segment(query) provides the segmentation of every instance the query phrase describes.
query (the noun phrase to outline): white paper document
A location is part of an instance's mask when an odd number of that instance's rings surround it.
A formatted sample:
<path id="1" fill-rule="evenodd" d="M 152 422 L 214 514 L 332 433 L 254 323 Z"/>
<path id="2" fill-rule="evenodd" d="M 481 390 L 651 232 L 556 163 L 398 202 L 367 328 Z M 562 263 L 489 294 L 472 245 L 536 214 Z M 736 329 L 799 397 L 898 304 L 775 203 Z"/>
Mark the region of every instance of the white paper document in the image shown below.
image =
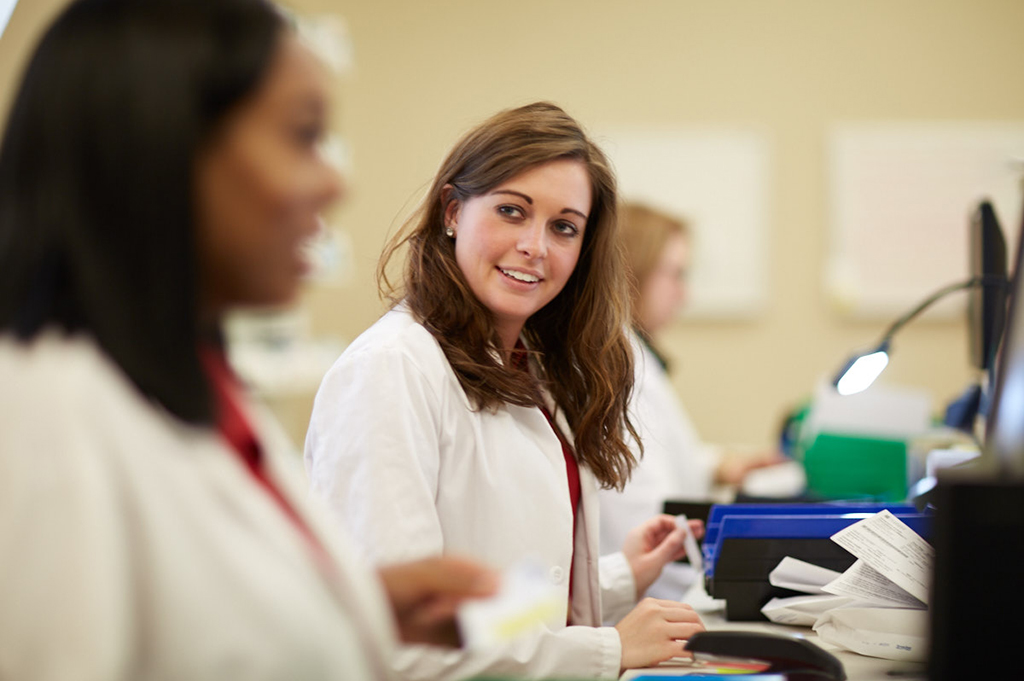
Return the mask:
<path id="1" fill-rule="evenodd" d="M 820 595 L 796 596 L 784 598 L 774 598 L 764 605 L 761 611 L 770 621 L 781 624 L 811 627 L 825 612 L 835 608 L 845 606 L 854 602 L 851 598 L 826 594 Z"/>
<path id="2" fill-rule="evenodd" d="M 822 640 L 864 655 L 895 660 L 922 660 L 926 657 L 928 584 L 934 552 L 929 544 L 890 512 L 882 510 L 836 533 L 830 538 L 858 558 L 843 574 L 787 557 L 769 575 L 771 585 L 819 595 L 798 596 L 771 600 L 761 610 L 770 621 L 782 624 L 812 626 Z"/>
<path id="3" fill-rule="evenodd" d="M 923 603 L 927 605 L 930 573 L 934 557 L 934 550 L 927 542 L 889 511 L 883 510 L 872 516 L 845 528 L 830 538 L 868 566 Z M 872 576 L 861 569 L 856 576 L 861 586 L 866 586 Z"/>
<path id="4" fill-rule="evenodd" d="M 822 640 L 868 656 L 894 660 L 923 661 L 927 656 L 927 611 L 902 609 L 846 607 L 829 610 L 814 624 L 813 629 Z"/>
<path id="5" fill-rule="evenodd" d="M 769 575 L 769 581 L 772 586 L 813 594 L 825 594 L 823 587 L 841 576 L 841 573 L 790 557 L 785 557 L 772 571 Z"/>
<path id="6" fill-rule="evenodd" d="M 560 592 L 547 578 L 547 569 L 538 562 L 525 559 L 504 571 L 498 593 L 491 598 L 465 601 L 458 609 L 457 620 L 467 648 L 482 648 L 496 645 L 540 629 L 546 624 L 550 626 L 560 619 L 564 620 L 566 606 L 561 599 Z"/>
<path id="7" fill-rule="evenodd" d="M 862 560 L 858 560 L 845 572 L 823 587 L 823 591 L 831 594 L 864 600 L 880 605 L 925 609 L 927 605 L 874 569 L 869 566 Z"/>

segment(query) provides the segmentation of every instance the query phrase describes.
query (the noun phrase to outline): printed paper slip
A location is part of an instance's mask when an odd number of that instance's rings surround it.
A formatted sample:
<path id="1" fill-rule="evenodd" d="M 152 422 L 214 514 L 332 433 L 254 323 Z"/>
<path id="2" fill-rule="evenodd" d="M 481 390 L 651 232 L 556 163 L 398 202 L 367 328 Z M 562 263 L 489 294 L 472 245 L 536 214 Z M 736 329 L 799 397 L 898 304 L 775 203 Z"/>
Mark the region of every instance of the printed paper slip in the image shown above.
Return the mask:
<path id="1" fill-rule="evenodd" d="M 929 544 L 889 511 L 883 510 L 836 533 L 831 538 L 869 567 L 925 604 L 928 604 L 928 588 L 929 576 L 934 557 L 934 550 Z M 865 587 L 874 576 L 859 569 L 857 577 Z"/>
<path id="2" fill-rule="evenodd" d="M 869 566 L 862 560 L 858 560 L 852 566 L 833 581 L 823 587 L 823 591 L 840 596 L 845 596 L 884 605 L 923 609 L 927 607 L 924 603 L 883 575 Z"/>
<path id="3" fill-rule="evenodd" d="M 684 547 L 689 561 L 694 570 L 700 574 L 703 570 L 703 562 L 701 553 L 694 536 L 689 527 L 688 520 L 685 515 L 680 514 L 675 517 L 677 527 L 685 530 Z"/>

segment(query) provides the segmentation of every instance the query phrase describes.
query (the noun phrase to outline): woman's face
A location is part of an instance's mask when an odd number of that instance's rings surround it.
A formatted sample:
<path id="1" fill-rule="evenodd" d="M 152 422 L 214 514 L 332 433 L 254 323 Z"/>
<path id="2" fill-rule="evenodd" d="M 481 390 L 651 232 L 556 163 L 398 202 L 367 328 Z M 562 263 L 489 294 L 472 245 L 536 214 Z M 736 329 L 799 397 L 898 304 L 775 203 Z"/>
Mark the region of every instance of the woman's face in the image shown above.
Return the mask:
<path id="1" fill-rule="evenodd" d="M 261 85 L 225 119 L 209 145 L 199 156 L 196 167 L 200 285 L 204 313 L 215 316 L 234 305 L 278 305 L 292 301 L 307 265 L 302 255 L 302 246 L 318 229 L 321 212 L 340 196 L 342 185 L 339 175 L 320 154 L 319 147 L 325 133 L 328 110 L 327 72 L 317 58 L 290 33 L 283 36 Z"/>
<path id="2" fill-rule="evenodd" d="M 641 299 L 640 322 L 646 332 L 653 335 L 668 324 L 675 316 L 686 300 L 686 275 L 689 267 L 690 251 L 686 237 L 679 233 L 673 233 L 667 241 L 657 264 L 641 287 Z"/>
<path id="3" fill-rule="evenodd" d="M 449 204 L 445 224 L 455 230 L 456 260 L 473 293 L 494 314 L 498 333 L 506 350 L 512 348 L 528 318 L 549 303 L 564 287 L 578 261 L 592 201 L 591 182 L 585 166 L 576 160 L 558 160 L 530 169 L 507 181 L 485 194 Z"/>

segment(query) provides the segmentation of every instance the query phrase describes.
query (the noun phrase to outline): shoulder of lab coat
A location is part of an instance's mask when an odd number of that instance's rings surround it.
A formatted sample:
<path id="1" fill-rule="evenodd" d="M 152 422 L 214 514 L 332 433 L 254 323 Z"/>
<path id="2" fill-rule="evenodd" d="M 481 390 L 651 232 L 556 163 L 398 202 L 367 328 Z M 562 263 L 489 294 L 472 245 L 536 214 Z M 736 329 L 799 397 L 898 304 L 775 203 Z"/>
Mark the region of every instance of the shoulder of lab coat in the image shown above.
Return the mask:
<path id="1" fill-rule="evenodd" d="M 394 643 L 394 630 L 380 584 L 350 558 L 342 540 L 325 532 L 304 499 L 303 486 L 271 426 L 255 424 L 268 455 L 268 473 L 335 559 L 326 571 L 319 571 L 300 533 L 212 430 L 185 425 L 146 399 L 89 339 L 46 334 L 27 345 L 0 337 L 0 603 L 0 678 L 56 678 L 103 679 L 164 678 L 217 679 L 229 667 L 250 679 L 278 678 L 297 672 L 309 679 L 345 675 L 355 678 L 386 678 L 386 662 Z"/>
<path id="2" fill-rule="evenodd" d="M 327 372 L 316 395 L 305 445 L 304 459 L 313 494 L 325 500 L 337 522 L 349 528 L 366 559 L 377 565 L 403 562 L 439 554 L 443 545 L 442 528 L 432 508 L 438 491 L 441 443 L 450 436 L 442 430 L 443 414 L 453 399 L 466 411 L 471 407 L 463 392 L 450 389 L 449 381 L 458 379 L 446 375 L 447 362 L 434 338 L 403 307 L 393 309 L 352 343 Z M 400 526 L 402 541 L 388 541 Z"/>
<path id="3" fill-rule="evenodd" d="M 395 661 L 401 676 L 407 679 L 463 678 L 482 674 L 614 678 L 619 674 L 621 647 L 617 630 L 600 627 L 602 590 L 598 574 L 597 509 L 593 475 L 581 467 L 581 521 L 574 539 L 561 446 L 539 409 L 505 406 L 494 412 L 473 409 L 437 341 L 404 307 L 394 308 L 349 346 L 325 377 L 316 398 L 306 443 L 305 460 L 314 493 L 326 499 L 338 521 L 347 525 L 369 561 L 385 564 L 456 552 L 504 568 L 525 557 L 508 547 L 528 544 L 550 568 L 552 577 L 567 594 L 566 566 L 574 551 L 572 621 L 586 626 L 565 627 L 564 610 L 546 631 L 489 650 L 445 651 L 423 647 L 406 647 Z M 526 485 L 536 494 L 528 498 L 520 492 Z M 608 589 L 622 590 L 621 578 Z"/>

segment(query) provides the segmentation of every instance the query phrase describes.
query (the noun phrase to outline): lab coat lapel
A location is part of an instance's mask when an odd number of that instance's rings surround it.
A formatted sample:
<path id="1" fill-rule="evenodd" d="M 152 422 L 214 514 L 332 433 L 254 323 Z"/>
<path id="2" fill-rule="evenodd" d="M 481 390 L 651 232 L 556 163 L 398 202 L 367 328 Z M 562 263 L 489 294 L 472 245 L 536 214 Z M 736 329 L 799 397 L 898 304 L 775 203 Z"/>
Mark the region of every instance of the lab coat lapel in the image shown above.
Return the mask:
<path id="1" fill-rule="evenodd" d="M 601 622 L 601 601 L 599 579 L 599 533 L 598 520 L 599 516 L 596 479 L 585 464 L 579 463 L 581 493 L 574 540 L 573 593 L 571 620 L 574 624 L 598 626 Z M 574 442 L 573 433 L 563 412 L 556 408 L 549 394 L 545 391 L 544 396 L 557 426 L 570 442 Z"/>

